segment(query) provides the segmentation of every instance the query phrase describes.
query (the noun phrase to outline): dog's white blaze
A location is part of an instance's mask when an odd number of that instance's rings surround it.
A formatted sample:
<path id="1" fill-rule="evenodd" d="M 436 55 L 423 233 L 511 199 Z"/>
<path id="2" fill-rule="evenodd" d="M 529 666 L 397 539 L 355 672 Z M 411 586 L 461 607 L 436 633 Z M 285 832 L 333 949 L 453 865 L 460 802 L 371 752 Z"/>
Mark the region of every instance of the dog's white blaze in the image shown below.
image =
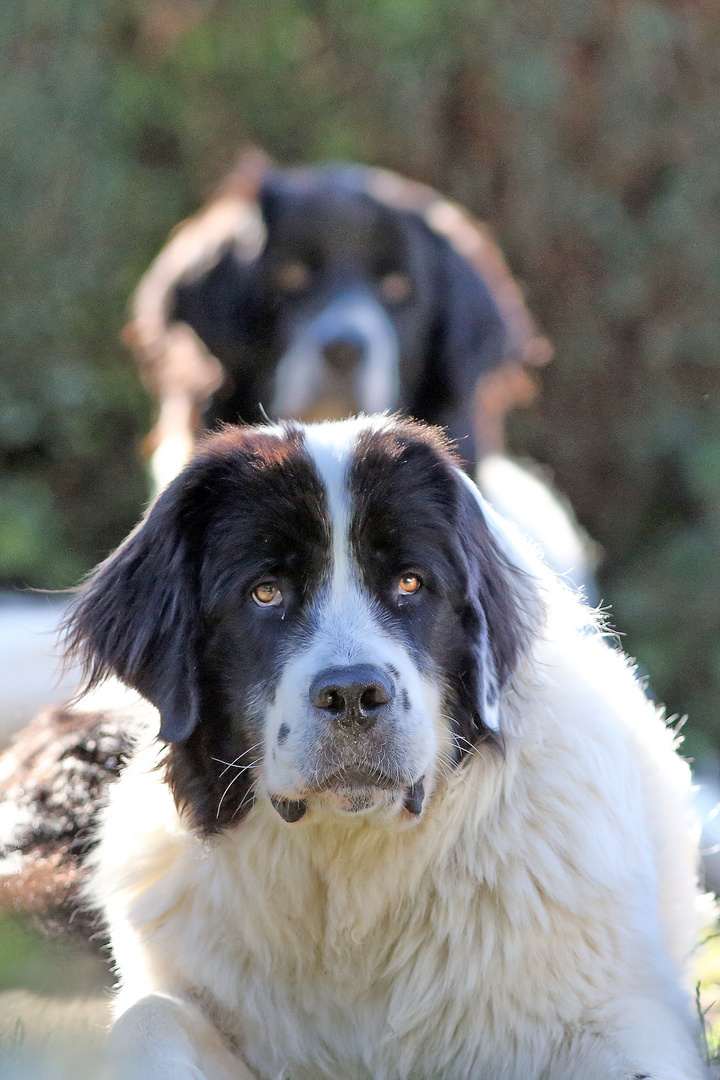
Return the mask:
<path id="1" fill-rule="evenodd" d="M 327 668 L 363 663 L 395 668 L 399 673 L 399 688 L 406 691 L 412 706 L 408 714 L 398 717 L 394 733 L 407 749 L 409 759 L 417 763 L 416 779 L 424 772 L 430 786 L 435 770 L 433 763 L 445 729 L 444 723 L 438 725 L 440 692 L 431 679 L 421 675 L 406 649 L 392 638 L 382 625 L 380 610 L 362 584 L 360 570 L 352 552 L 349 533 L 353 513 L 347 475 L 358 436 L 367 431 L 379 431 L 389 423 L 386 417 L 358 418 L 354 420 L 306 427 L 306 446 L 322 482 L 326 496 L 331 537 L 331 562 L 328 581 L 316 603 L 313 638 L 300 656 L 288 662 L 267 715 L 265 739 L 266 755 L 264 785 L 274 794 L 297 795 L 302 787 L 302 762 L 309 757 L 316 733 L 309 717 L 302 718 L 302 710 L 307 708 L 308 689 L 316 675 Z M 279 728 L 285 722 L 292 731 L 282 746 L 276 745 Z"/>
<path id="2" fill-rule="evenodd" d="M 306 440 L 307 448 L 323 483 L 327 499 L 332 542 L 331 594 L 335 597 L 348 592 L 354 575 L 349 544 L 350 509 L 347 477 L 352 451 L 359 434 L 368 427 L 367 422 L 362 419 L 352 422 L 341 422 L 337 424 L 312 426 L 307 429 Z"/>

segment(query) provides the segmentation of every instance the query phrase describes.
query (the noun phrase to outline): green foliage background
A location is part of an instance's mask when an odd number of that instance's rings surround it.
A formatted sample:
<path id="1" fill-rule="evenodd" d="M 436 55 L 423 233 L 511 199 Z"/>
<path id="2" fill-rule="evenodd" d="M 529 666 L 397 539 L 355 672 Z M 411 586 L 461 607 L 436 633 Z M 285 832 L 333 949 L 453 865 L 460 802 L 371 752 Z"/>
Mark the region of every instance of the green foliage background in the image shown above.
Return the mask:
<path id="1" fill-rule="evenodd" d="M 127 296 L 171 227 L 195 207 L 247 142 L 258 143 L 282 163 L 349 158 L 388 166 L 441 188 L 493 225 L 538 318 L 558 348 L 538 405 L 512 418 L 511 449 L 547 464 L 605 554 L 600 587 L 627 642 L 672 710 L 691 713 L 691 749 L 720 743 L 720 168 L 720 6 L 671 0 L 320 0 L 27 0 L 4 6 L 0 19 L 3 79 L 0 88 L 0 278 L 3 294 L 0 334 L 0 580 L 17 585 L 68 586 L 121 539 L 138 515 L 146 493 L 137 447 L 150 422 L 150 406 L 119 340 Z"/>

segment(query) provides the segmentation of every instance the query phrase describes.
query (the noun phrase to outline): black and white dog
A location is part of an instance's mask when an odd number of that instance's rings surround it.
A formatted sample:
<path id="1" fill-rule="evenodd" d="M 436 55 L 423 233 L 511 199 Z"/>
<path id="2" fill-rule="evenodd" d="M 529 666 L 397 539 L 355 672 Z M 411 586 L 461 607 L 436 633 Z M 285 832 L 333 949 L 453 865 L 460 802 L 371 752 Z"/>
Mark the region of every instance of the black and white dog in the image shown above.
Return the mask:
<path id="1" fill-rule="evenodd" d="M 86 660 L 91 683 L 113 672 L 152 704 L 134 757 L 111 792 L 95 860 L 91 893 L 107 918 L 120 977 L 111 1047 L 113 1077 L 135 1080 L 323 1080 L 700 1080 L 704 1073 L 686 985 L 686 962 L 697 935 L 695 851 L 688 808 L 689 769 L 674 752 L 673 735 L 643 693 L 623 655 L 606 644 L 584 608 L 511 527 L 490 511 L 438 432 L 414 423 L 381 417 L 324 424 L 231 428 L 212 438 L 155 502 L 146 519 L 86 585 L 72 617 L 71 642 Z"/>
<path id="2" fill-rule="evenodd" d="M 256 422 L 265 416 L 306 420 L 335 419 L 354 414 L 398 410 L 447 427 L 467 465 L 475 466 L 478 436 L 475 397 L 478 380 L 507 365 L 514 365 L 516 379 L 523 365 L 546 362 L 551 352 L 547 341 L 539 335 L 501 253 L 486 227 L 428 188 L 382 170 L 352 165 L 281 169 L 250 154 L 205 208 L 179 227 L 140 283 L 133 301 L 133 319 L 128 334 L 143 371 L 161 405 L 152 464 L 159 487 L 174 473 L 178 442 L 187 444 L 201 412 L 203 427 L 212 429 L 219 422 Z"/>

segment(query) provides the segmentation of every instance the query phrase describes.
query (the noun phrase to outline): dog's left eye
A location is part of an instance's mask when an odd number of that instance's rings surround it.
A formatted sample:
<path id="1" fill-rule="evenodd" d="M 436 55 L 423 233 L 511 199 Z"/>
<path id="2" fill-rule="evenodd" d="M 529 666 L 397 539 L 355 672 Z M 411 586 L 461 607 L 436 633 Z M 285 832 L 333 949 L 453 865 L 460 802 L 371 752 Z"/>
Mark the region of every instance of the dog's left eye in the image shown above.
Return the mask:
<path id="1" fill-rule="evenodd" d="M 379 285 L 380 293 L 383 299 L 392 304 L 398 304 L 402 303 L 410 298 L 413 289 L 411 279 L 406 275 L 399 272 L 392 272 L 386 274 L 380 278 Z"/>
<path id="2" fill-rule="evenodd" d="M 256 604 L 261 607 L 278 606 L 282 603 L 283 598 L 280 589 L 272 582 L 265 582 L 255 587 L 252 593 L 252 597 Z"/>
<path id="3" fill-rule="evenodd" d="M 401 597 L 412 595 L 418 592 L 422 585 L 422 581 L 418 575 L 412 573 L 408 573 L 399 578 L 397 589 L 398 596 Z"/>
<path id="4" fill-rule="evenodd" d="M 293 260 L 280 264 L 275 271 L 275 281 L 277 286 L 285 292 L 292 293 L 302 292 L 308 288 L 312 281 L 312 272 L 309 266 L 302 262 Z"/>

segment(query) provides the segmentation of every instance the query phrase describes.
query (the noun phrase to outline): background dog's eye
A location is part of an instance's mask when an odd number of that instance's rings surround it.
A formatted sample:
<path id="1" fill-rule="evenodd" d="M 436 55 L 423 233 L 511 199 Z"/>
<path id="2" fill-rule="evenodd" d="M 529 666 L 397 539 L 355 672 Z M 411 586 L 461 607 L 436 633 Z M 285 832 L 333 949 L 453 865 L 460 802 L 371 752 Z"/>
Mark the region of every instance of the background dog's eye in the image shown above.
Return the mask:
<path id="1" fill-rule="evenodd" d="M 275 281 L 277 286 L 285 292 L 292 293 L 304 291 L 312 284 L 312 272 L 309 266 L 299 261 L 288 261 L 279 265 L 275 272 Z"/>
<path id="2" fill-rule="evenodd" d="M 412 293 L 412 282 L 408 276 L 399 272 L 393 272 L 383 275 L 380 279 L 379 284 L 379 288 L 382 298 L 389 303 L 398 304 L 408 300 Z"/>
<path id="3" fill-rule="evenodd" d="M 269 582 L 256 586 L 252 593 L 252 597 L 256 604 L 260 606 L 279 606 L 282 602 L 282 594 L 278 587 L 272 582 Z"/>
<path id="4" fill-rule="evenodd" d="M 420 589 L 422 583 L 420 578 L 416 574 L 409 573 L 404 575 L 399 579 L 398 586 L 398 596 L 412 595 Z"/>

